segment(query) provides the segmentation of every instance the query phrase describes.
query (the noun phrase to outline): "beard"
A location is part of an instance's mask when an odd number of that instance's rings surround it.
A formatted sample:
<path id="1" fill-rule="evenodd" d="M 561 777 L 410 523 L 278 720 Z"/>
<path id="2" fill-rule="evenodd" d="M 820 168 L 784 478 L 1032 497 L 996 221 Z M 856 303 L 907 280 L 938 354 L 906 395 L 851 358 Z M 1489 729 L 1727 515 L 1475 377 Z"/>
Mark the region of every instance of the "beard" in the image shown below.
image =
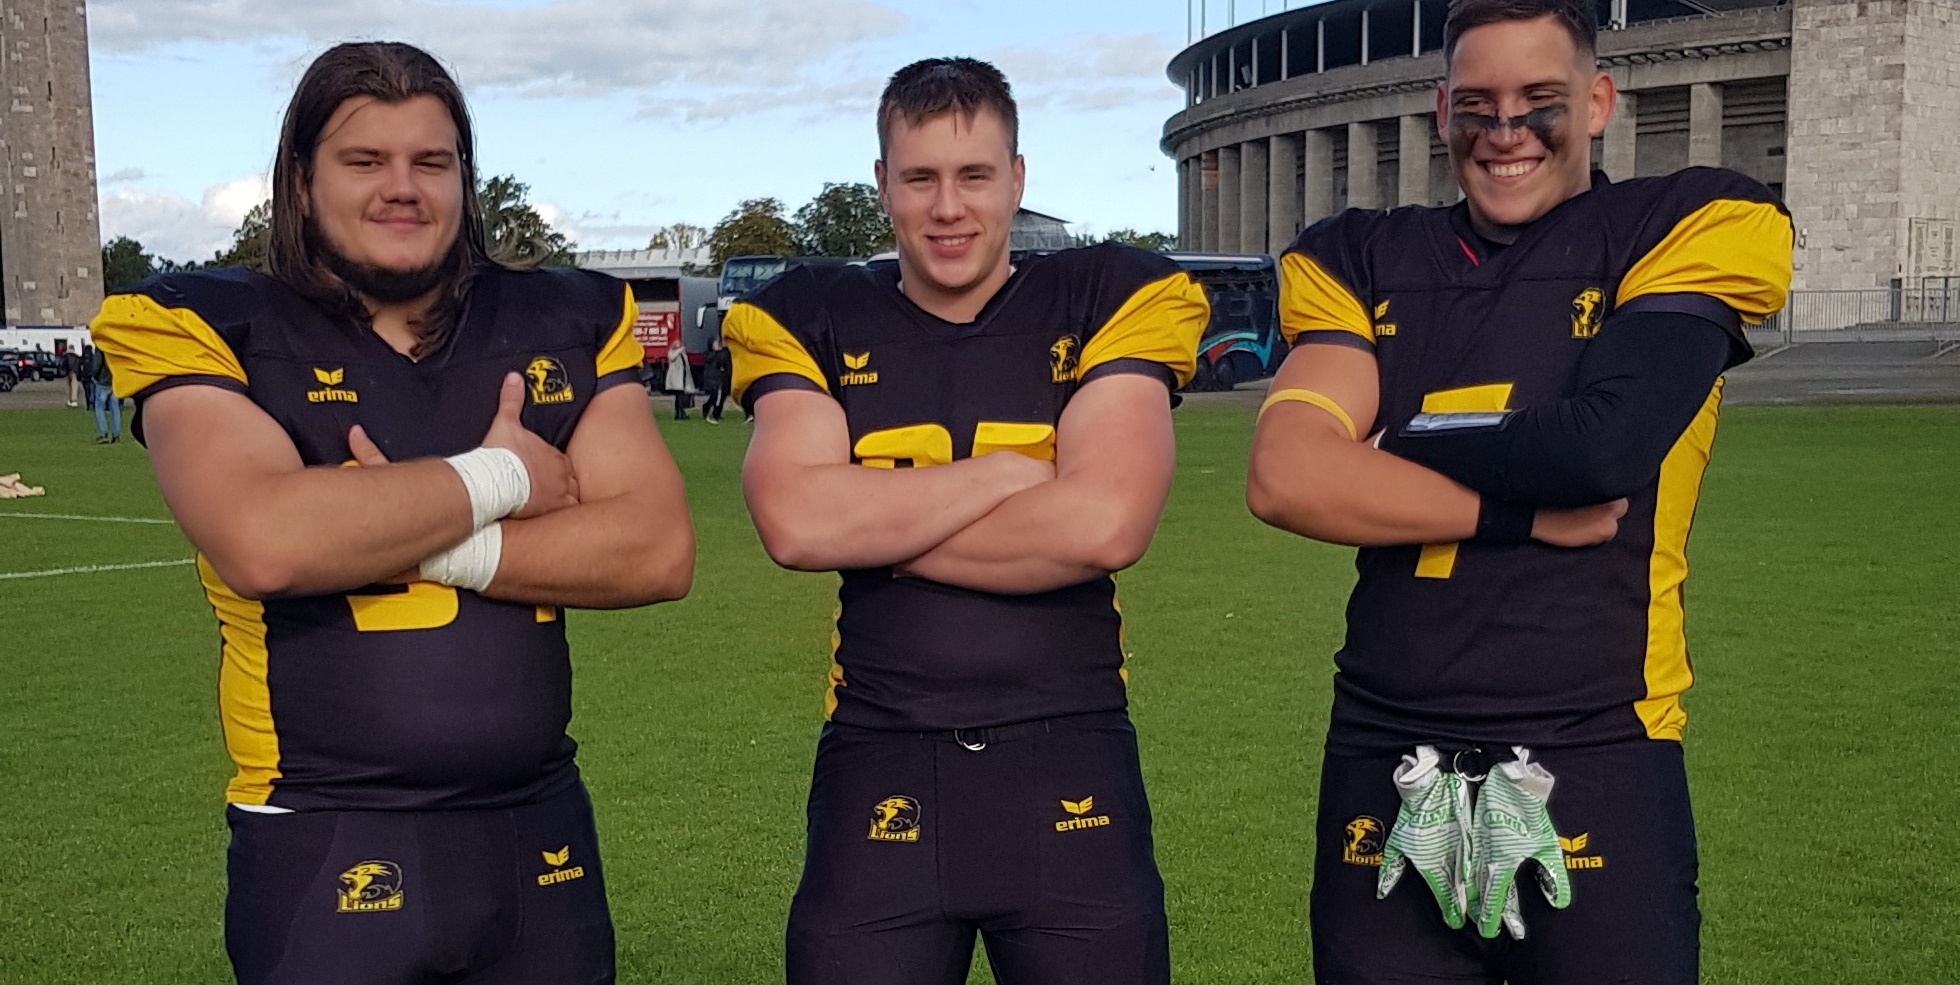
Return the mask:
<path id="1" fill-rule="evenodd" d="M 460 238 L 443 255 L 423 266 L 405 271 L 381 267 L 354 260 L 337 249 L 319 230 L 310 218 L 305 225 L 305 235 L 313 252 L 335 276 L 358 295 L 370 301 L 386 305 L 401 304 L 423 297 L 452 279 L 461 266 Z"/>

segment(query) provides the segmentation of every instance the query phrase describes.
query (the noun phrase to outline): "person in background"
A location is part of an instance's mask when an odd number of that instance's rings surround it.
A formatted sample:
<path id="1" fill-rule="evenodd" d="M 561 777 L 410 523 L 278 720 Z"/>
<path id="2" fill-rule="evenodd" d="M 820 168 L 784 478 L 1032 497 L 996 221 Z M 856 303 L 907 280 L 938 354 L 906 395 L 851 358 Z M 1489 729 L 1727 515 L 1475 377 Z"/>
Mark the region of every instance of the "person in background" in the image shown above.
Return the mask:
<path id="1" fill-rule="evenodd" d="M 724 346 L 720 337 L 712 338 L 703 367 L 703 385 L 705 392 L 703 403 L 703 417 L 708 423 L 718 424 L 721 418 L 723 405 L 727 396 L 732 376 L 732 356 Z"/>
<path id="2" fill-rule="evenodd" d="M 92 403 L 98 430 L 95 440 L 97 444 L 119 442 L 121 433 L 121 402 L 114 393 L 112 371 L 101 350 L 93 349 L 88 360 L 86 372 L 89 376 L 92 393 Z"/>
<path id="3" fill-rule="evenodd" d="M 692 385 L 686 351 L 683 343 L 677 339 L 667 351 L 666 389 L 674 398 L 674 420 L 685 420 L 689 417 L 686 412 L 691 403 Z"/>
<path id="4" fill-rule="evenodd" d="M 67 380 L 68 394 L 66 404 L 70 408 L 79 406 L 81 400 L 82 378 L 85 365 L 78 349 L 70 347 L 61 354 L 60 358 Z"/>

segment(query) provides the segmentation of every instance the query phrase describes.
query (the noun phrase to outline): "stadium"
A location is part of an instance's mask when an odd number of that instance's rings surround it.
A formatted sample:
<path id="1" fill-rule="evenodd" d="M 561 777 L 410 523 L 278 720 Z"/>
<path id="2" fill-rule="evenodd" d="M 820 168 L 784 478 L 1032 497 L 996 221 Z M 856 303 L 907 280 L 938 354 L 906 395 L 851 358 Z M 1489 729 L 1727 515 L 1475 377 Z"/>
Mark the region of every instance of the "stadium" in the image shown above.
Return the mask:
<path id="1" fill-rule="evenodd" d="M 1801 230 L 1794 306 L 1757 341 L 1766 357 L 1736 370 L 1694 519 L 1688 750 L 1699 839 L 1704 981 L 1726 985 L 1930 985 L 1960 981 L 1960 867 L 1951 862 L 1960 800 L 1942 767 L 1960 755 L 1960 617 L 1952 593 L 1960 573 L 1960 376 L 1945 278 L 1960 276 L 1949 242 L 1960 211 L 1960 84 L 1960 5 L 1928 1 L 1617 0 L 1601 6 L 1602 52 L 1635 108 L 1595 151 L 1614 178 L 1719 162 L 1781 189 Z M 0 982 L 39 985 L 201 985 L 232 980 L 224 946 L 227 757 L 216 706 L 220 639 L 186 539 L 172 520 L 142 446 L 89 444 L 89 414 L 63 406 L 59 380 L 0 393 L 0 475 L 18 471 L 47 496 L 0 502 L 0 708 L 0 848 L 17 863 L 0 919 Z M 621 982 L 757 985 L 783 981 L 783 926 L 803 861 L 805 805 L 828 673 L 838 578 L 781 569 L 761 547 L 741 487 L 750 430 L 670 421 L 660 398 L 649 404 L 685 480 L 699 554 L 692 593 L 677 604 L 566 615 L 575 669 L 573 735 L 601 829 Z M 1175 982 L 1208 985 L 1312 981 L 1308 910 L 1320 759 L 1355 552 L 1275 531 L 1246 512 L 1246 468 L 1262 384 L 1188 395 L 1175 413 L 1176 479 L 1150 553 L 1119 577 L 1128 686 L 1166 884 Z M 1429 114 L 1441 63 L 1439 0 L 1334 0 L 1241 24 L 1192 43 L 1167 66 L 1188 104 L 1164 125 L 1163 149 L 1179 166 L 1178 230 L 1186 251 L 1267 261 L 1304 225 L 1343 207 L 1456 200 Z M 43 126 L 87 112 L 86 45 L 55 0 L 9 5 L 8 13 L 51 13 L 57 41 L 8 64 L 10 85 L 45 93 L 58 109 L 0 115 L 12 173 L 0 230 L 9 326 L 30 339 L 89 319 L 102 294 L 87 128 Z M 679 258 L 636 251 L 603 259 L 624 279 L 676 282 L 656 311 L 683 322 Z M 1611 870 L 1618 847 L 1598 841 L 1574 862 Z M 978 955 L 968 985 L 995 981 Z"/>
<path id="2" fill-rule="evenodd" d="M 1960 60 L 1954 5 L 1924 0 L 1866 3 L 1819 0 L 1597 0 L 1600 60 L 1620 90 L 1620 107 L 1593 151 L 1595 164 L 1616 180 L 1704 165 L 1739 170 L 1783 196 L 1798 231 L 1793 303 L 1769 331 L 1799 333 L 1854 329 L 1871 338 L 1953 337 L 1951 323 L 1960 318 L 1960 161 L 1950 135 L 1960 131 L 1960 94 L 1947 75 Z M 1239 24 L 1193 43 L 1168 64 L 1169 79 L 1183 90 L 1187 107 L 1165 123 L 1162 147 L 1178 164 L 1180 241 L 1205 251 L 1279 253 L 1306 224 L 1345 208 L 1452 203 L 1458 196 L 1435 124 L 1434 90 L 1442 75 L 1443 0 L 1335 0 Z"/>

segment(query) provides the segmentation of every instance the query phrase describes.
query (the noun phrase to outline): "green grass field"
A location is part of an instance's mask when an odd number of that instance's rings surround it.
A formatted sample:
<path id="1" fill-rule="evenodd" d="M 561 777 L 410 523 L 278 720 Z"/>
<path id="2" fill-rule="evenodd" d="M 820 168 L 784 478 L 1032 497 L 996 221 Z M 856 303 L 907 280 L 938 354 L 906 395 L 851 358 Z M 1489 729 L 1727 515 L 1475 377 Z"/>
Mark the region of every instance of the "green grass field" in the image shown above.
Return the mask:
<path id="1" fill-rule="evenodd" d="M 1690 631 L 1700 683 L 1690 697 L 1689 755 L 1700 822 L 1706 981 L 1718 983 L 1928 983 L 1960 981 L 1960 789 L 1947 775 L 1960 753 L 1960 407 L 1738 408 L 1727 412 L 1692 546 Z M 689 482 L 701 557 L 692 597 L 654 609 L 572 616 L 581 760 L 598 809 L 625 982 L 762 983 L 781 981 L 780 931 L 800 866 L 802 802 L 817 731 L 835 577 L 781 572 L 763 556 L 738 496 L 745 427 L 662 423 Z M 89 985 L 229 981 L 221 940 L 226 763 L 216 718 L 217 632 L 188 567 L 0 579 L 0 851 L 13 875 L 0 906 L 0 981 Z M 1133 657 L 1131 695 L 1156 815 L 1159 858 L 1167 883 L 1178 982 L 1207 984 L 1310 981 L 1306 914 L 1313 793 L 1351 554 L 1265 529 L 1241 505 L 1250 409 L 1195 403 L 1179 411 L 1180 467 L 1171 506 L 1149 558 L 1121 578 Z M 24 471 L 48 498 L 0 503 L 0 573 L 188 558 L 190 550 L 173 526 L 20 518 L 25 512 L 166 517 L 139 446 L 92 446 L 82 411 L 0 412 L 0 472 Z"/>

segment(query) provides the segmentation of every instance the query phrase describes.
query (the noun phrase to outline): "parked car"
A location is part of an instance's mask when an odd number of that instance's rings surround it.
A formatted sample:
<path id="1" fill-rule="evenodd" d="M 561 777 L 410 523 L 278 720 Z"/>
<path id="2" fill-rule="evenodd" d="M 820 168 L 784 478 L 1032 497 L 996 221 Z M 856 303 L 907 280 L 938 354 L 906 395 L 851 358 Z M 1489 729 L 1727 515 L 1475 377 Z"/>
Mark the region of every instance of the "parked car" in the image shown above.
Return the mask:
<path id="1" fill-rule="evenodd" d="M 22 376 L 19 361 L 20 353 L 10 350 L 0 350 L 0 393 L 8 392 L 14 389 Z"/>
<path id="2" fill-rule="evenodd" d="M 63 378 L 68 374 L 61 356 L 41 350 L 37 350 L 32 353 L 38 373 L 38 378 L 45 381 L 49 381 Z"/>

